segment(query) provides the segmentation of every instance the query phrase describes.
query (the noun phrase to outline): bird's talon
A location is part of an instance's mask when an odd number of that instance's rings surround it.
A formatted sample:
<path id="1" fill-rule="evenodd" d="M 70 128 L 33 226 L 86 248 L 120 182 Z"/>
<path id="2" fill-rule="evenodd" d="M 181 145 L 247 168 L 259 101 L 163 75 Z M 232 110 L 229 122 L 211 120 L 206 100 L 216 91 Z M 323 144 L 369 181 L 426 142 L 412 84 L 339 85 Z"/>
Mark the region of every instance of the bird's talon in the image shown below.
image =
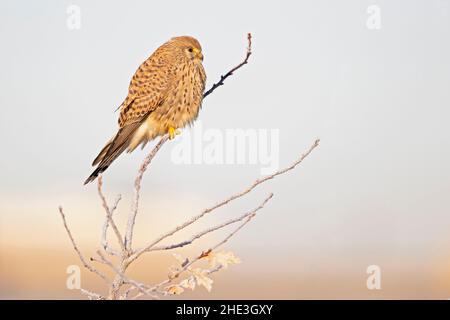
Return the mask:
<path id="1" fill-rule="evenodd" d="M 169 135 L 169 139 L 171 140 L 175 138 L 175 136 L 180 134 L 181 133 L 179 129 L 176 129 L 172 127 L 169 127 L 168 133 Z"/>

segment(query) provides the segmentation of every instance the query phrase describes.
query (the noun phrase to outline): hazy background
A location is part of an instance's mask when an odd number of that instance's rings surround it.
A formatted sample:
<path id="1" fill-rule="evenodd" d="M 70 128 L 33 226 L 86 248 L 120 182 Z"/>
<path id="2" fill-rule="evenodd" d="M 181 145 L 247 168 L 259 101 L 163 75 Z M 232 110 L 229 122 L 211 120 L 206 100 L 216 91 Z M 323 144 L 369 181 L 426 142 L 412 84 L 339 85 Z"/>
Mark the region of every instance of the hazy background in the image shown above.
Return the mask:
<path id="1" fill-rule="evenodd" d="M 276 193 L 273 200 L 250 225 L 225 246 L 244 261 L 214 276 L 214 290 L 209 294 L 201 287 L 184 298 L 450 298 L 450 126 L 450 44 L 450 1 L 330 1 L 1 1 L 0 6 L 0 135 L 2 143 L 0 162 L 0 298 L 80 298 L 79 293 L 65 288 L 67 265 L 80 264 L 62 227 L 56 206 L 63 205 L 75 236 L 87 257 L 96 251 L 103 215 L 94 184 L 83 187 L 92 159 L 117 128 L 115 108 L 122 102 L 135 69 L 161 44 L 175 35 L 194 35 L 203 45 L 209 86 L 244 57 L 247 32 L 252 32 L 254 53 L 249 64 L 206 100 L 199 118 L 204 128 L 280 129 L 280 165 L 289 164 L 319 136 L 322 145 L 296 170 L 259 188 L 253 195 L 209 217 L 191 232 L 249 210 L 270 191 Z M 253 181 L 260 173 L 258 165 L 174 165 L 170 159 L 171 142 L 161 150 L 144 179 L 137 242 L 141 244 Z M 123 218 L 129 209 L 133 177 L 147 150 L 120 157 L 105 174 L 105 190 L 111 200 L 118 192 L 125 196 L 118 213 Z M 147 255 L 132 271 L 138 279 L 151 282 L 164 278 L 173 259 L 169 253 Z M 383 289 L 371 291 L 366 288 L 366 267 L 373 264 L 381 266 Z M 72 4 L 81 7 L 81 30 L 68 30 L 66 8 Z M 369 5 L 378 5 L 381 11 L 381 30 L 371 30 L 366 27 Z M 82 287 L 102 289 L 102 283 L 83 271 Z M 225 233 L 199 241 L 191 253 L 197 253 Z"/>

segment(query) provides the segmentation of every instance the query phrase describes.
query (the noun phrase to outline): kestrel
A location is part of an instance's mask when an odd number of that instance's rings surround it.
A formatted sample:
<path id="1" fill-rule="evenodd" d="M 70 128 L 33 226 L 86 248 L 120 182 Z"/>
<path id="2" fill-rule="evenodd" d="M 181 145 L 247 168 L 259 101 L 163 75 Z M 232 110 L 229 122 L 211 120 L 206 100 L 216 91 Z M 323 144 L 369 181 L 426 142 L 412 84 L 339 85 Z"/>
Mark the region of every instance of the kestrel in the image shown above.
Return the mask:
<path id="1" fill-rule="evenodd" d="M 190 124 L 197 118 L 202 101 L 205 86 L 206 76 L 202 63 L 203 57 L 201 45 L 194 37 L 182 36 L 173 38 L 158 48 L 137 70 L 131 80 L 127 97 L 120 106 L 119 129 L 117 133 L 103 148 L 93 162 L 92 166 L 99 165 L 87 179 L 84 184 L 91 182 L 100 174 L 105 171 L 114 160 L 125 150 L 131 152 L 141 144 L 143 149 L 147 142 L 157 137 L 168 133 L 171 140 L 179 133 L 178 129 Z"/>

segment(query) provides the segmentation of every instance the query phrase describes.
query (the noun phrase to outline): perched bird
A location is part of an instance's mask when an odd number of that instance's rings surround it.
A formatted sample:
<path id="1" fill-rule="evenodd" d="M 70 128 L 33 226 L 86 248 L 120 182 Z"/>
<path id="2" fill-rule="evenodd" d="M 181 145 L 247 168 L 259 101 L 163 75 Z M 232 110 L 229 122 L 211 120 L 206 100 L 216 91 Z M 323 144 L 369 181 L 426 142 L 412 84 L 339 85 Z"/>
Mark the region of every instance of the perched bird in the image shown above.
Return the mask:
<path id="1" fill-rule="evenodd" d="M 197 118 L 202 101 L 205 86 L 206 76 L 202 63 L 203 57 L 201 45 L 194 37 L 182 36 L 173 38 L 161 46 L 145 61 L 139 67 L 132 78 L 129 87 L 128 95 L 120 106 L 119 129 L 117 133 L 103 148 L 93 162 L 92 165 L 97 167 L 87 179 L 84 184 L 91 182 L 100 174 L 105 171 L 114 160 L 126 149 L 129 153 L 141 144 L 143 149 L 145 144 L 156 137 L 168 133 L 171 140 L 179 133 L 178 129 L 190 124 Z"/>

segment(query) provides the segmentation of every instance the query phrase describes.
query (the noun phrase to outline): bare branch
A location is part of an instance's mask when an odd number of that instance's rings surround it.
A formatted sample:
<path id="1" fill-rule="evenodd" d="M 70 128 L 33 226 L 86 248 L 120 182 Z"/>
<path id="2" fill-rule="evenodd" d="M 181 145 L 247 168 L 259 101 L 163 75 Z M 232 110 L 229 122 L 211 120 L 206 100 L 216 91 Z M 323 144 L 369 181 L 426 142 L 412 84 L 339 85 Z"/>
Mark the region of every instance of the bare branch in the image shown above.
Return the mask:
<path id="1" fill-rule="evenodd" d="M 117 238 L 118 242 L 120 245 L 122 252 L 124 256 L 126 252 L 125 244 L 124 246 L 124 241 L 112 217 L 112 213 L 109 207 L 105 197 L 103 194 L 102 189 L 102 176 L 99 176 L 97 180 L 98 180 L 98 194 L 102 201 L 102 205 L 105 211 L 107 219 L 113 230 Z"/>
<path id="2" fill-rule="evenodd" d="M 242 197 L 250 192 L 259 185 L 265 182 L 294 169 L 298 165 L 319 145 L 320 139 L 316 139 L 314 143 L 310 147 L 307 152 L 301 155 L 299 159 L 298 159 L 293 163 L 291 165 L 261 179 L 257 179 L 253 184 L 243 191 L 232 196 L 215 205 L 214 206 L 204 210 L 201 214 L 196 217 L 197 219 L 212 211 L 225 205 L 237 199 Z"/>
<path id="3" fill-rule="evenodd" d="M 88 296 L 89 299 L 94 300 L 105 300 L 105 296 L 104 298 L 102 295 L 92 292 L 91 291 L 80 288 L 81 293 Z"/>
<path id="4" fill-rule="evenodd" d="M 285 173 L 293 169 L 305 159 L 319 144 L 320 139 L 316 139 L 315 141 L 307 151 L 307 152 L 301 155 L 293 164 L 278 171 L 273 174 L 257 180 L 245 190 L 230 197 L 209 208 L 205 209 L 199 214 L 193 217 L 189 220 L 166 233 L 160 236 L 146 247 L 138 250 L 131 255 L 129 259 L 130 261 L 134 261 L 137 258 L 143 253 L 148 251 L 157 244 L 163 240 L 171 236 L 177 232 L 183 229 L 192 224 L 207 214 L 235 200 L 244 196 L 249 193 L 255 188 L 259 185 L 277 176 Z"/>
<path id="5" fill-rule="evenodd" d="M 192 244 L 196 240 L 202 237 L 207 234 L 223 228 L 227 226 L 241 221 L 250 216 L 254 215 L 258 210 L 262 209 L 269 200 L 274 196 L 272 192 L 264 201 L 264 202 L 254 209 L 234 219 L 231 219 L 227 221 L 215 226 L 202 231 L 194 235 L 188 240 L 183 241 L 178 243 L 165 246 L 155 246 L 149 249 L 148 251 L 166 250 L 170 250 L 176 248 L 184 247 L 184 246 Z"/>
<path id="6" fill-rule="evenodd" d="M 249 215 L 245 221 L 240 225 L 223 240 L 210 249 L 210 251 L 214 251 L 215 250 L 227 242 L 233 236 L 240 230 L 256 216 L 256 212 L 252 213 L 254 214 Z"/>
<path id="7" fill-rule="evenodd" d="M 59 211 L 62 218 L 64 227 L 67 233 L 72 244 L 73 248 L 76 252 L 78 254 L 79 258 L 83 264 L 84 267 L 90 271 L 96 274 L 109 284 L 111 284 L 111 281 L 100 271 L 92 266 L 87 262 L 79 249 L 77 245 L 67 224 L 64 212 L 62 206 L 59 206 Z"/>
<path id="8" fill-rule="evenodd" d="M 101 240 L 101 244 L 103 248 L 108 254 L 116 256 L 120 256 L 122 253 L 109 246 L 108 240 L 107 237 L 107 231 L 109 226 L 109 222 L 108 215 L 106 215 L 106 217 L 102 230 Z M 110 214 L 112 219 L 113 215 L 113 214 L 117 208 L 118 204 L 119 203 L 121 199 L 121 195 L 118 195 L 113 205 L 110 209 Z"/>
<path id="9" fill-rule="evenodd" d="M 208 255 L 207 253 L 214 251 L 225 243 L 233 236 L 244 227 L 247 223 L 251 221 L 252 218 L 256 216 L 257 212 L 272 198 L 273 194 L 270 194 L 259 206 L 248 215 L 242 224 L 241 224 L 235 229 L 226 237 L 220 242 L 209 249 L 203 252 L 199 255 L 183 266 L 181 270 L 180 270 L 169 278 L 148 289 L 151 291 L 156 291 L 162 286 L 166 285 L 170 283 L 177 278 L 194 264 L 201 259 Z M 209 274 L 218 270 L 210 270 Z"/>
<path id="10" fill-rule="evenodd" d="M 124 283 L 127 283 L 131 285 L 137 289 L 143 294 L 151 296 L 154 298 L 158 298 L 146 290 L 144 285 L 136 281 L 129 278 L 123 273 L 115 266 L 113 265 L 111 261 L 106 258 L 100 250 L 96 250 L 97 253 L 101 259 L 103 263 L 107 264 L 121 279 Z"/>
<path id="11" fill-rule="evenodd" d="M 224 75 L 222 75 L 220 81 L 216 83 L 208 90 L 204 93 L 203 98 L 205 98 L 210 94 L 216 89 L 224 84 L 224 81 L 236 71 L 243 66 L 248 63 L 249 58 L 252 53 L 252 38 L 251 33 L 248 33 L 247 36 L 248 41 L 248 45 L 246 54 L 245 58 L 240 64 L 233 68 L 228 72 Z"/>
<path id="12" fill-rule="evenodd" d="M 141 183 L 143 176 L 148 166 L 157 153 L 164 144 L 168 139 L 168 135 L 164 135 L 158 143 L 147 156 L 142 163 L 138 172 L 138 175 L 135 180 L 135 185 L 134 200 L 133 200 L 131 213 L 129 217 L 127 227 L 126 229 L 125 244 L 126 249 L 131 252 L 132 248 L 132 240 L 134 228 L 136 217 L 138 210 L 139 199 L 140 195 Z"/>

